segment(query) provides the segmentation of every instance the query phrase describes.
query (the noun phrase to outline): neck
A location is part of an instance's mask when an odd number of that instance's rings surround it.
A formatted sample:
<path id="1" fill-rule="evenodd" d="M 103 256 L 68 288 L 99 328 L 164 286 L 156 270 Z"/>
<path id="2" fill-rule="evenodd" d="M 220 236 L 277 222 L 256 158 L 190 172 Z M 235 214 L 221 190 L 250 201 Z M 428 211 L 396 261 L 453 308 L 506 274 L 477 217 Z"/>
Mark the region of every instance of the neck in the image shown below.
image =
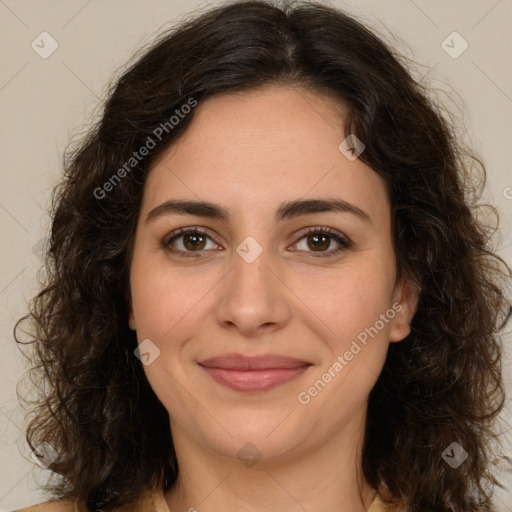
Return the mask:
<path id="1" fill-rule="evenodd" d="M 361 459 L 365 414 L 345 425 L 338 433 L 319 445 L 301 446 L 291 453 L 262 458 L 252 465 L 244 463 L 236 458 L 224 456 L 191 438 L 185 431 L 173 425 L 172 433 L 178 461 L 179 473 L 177 480 L 164 495 L 171 512 L 191 511 L 210 512 L 221 510 L 225 512 L 245 511 L 250 512 L 293 510 L 306 510 L 310 512 L 366 512 L 377 493 L 366 481 L 362 473 Z"/>

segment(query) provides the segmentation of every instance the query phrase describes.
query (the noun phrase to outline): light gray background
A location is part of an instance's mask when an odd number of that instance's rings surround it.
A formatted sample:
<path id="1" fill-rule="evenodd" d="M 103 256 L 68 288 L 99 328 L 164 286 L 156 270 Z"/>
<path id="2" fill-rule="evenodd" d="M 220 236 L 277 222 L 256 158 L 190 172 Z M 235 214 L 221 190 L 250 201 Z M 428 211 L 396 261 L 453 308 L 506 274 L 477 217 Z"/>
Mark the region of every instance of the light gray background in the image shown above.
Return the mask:
<path id="1" fill-rule="evenodd" d="M 46 500 L 37 490 L 37 480 L 43 481 L 49 475 L 29 462 L 29 452 L 24 440 L 24 419 L 16 397 L 16 384 L 28 367 L 12 338 L 14 321 L 25 313 L 27 302 L 37 291 L 37 272 L 41 265 L 38 248 L 48 229 L 47 209 L 51 187 L 59 180 L 61 153 L 72 136 L 77 137 L 98 114 L 109 81 L 142 44 L 150 42 L 157 32 L 178 22 L 185 15 L 222 2 L 211 0 L 76 0 L 0 0 L 0 46 L 2 50 L 2 65 L 0 70 L 1 146 L 2 158 L 0 200 L 2 263 L 0 270 L 0 326 L 2 338 L 0 368 L 0 512 Z M 512 197 L 511 148 L 512 90 L 511 42 L 512 0 L 368 0 L 334 1 L 328 3 L 357 15 L 383 37 L 416 62 L 415 75 L 424 77 L 446 105 L 461 121 L 461 134 L 484 159 L 489 173 L 486 197 L 498 207 L 502 221 L 496 242 L 504 259 L 512 266 Z M 42 32 L 48 32 L 58 43 L 58 49 L 45 60 L 31 48 L 31 42 L 40 41 Z M 462 48 L 460 39 L 446 38 L 456 30 L 470 46 L 457 59 L 449 55 L 441 45 L 446 40 L 453 53 Z M 499 512 L 512 511 L 512 495 L 501 490 L 495 497 Z M 512 420 L 509 406 L 503 416 L 505 429 L 511 429 Z M 512 485 L 511 465 L 503 465 L 503 474 L 508 484 Z M 508 391 L 512 388 L 510 361 L 506 373 Z M 504 344 L 511 341 L 509 324 Z M 512 449 L 508 443 L 505 454 L 512 457 Z M 512 351 L 507 347 L 506 353 L 508 362 Z"/>

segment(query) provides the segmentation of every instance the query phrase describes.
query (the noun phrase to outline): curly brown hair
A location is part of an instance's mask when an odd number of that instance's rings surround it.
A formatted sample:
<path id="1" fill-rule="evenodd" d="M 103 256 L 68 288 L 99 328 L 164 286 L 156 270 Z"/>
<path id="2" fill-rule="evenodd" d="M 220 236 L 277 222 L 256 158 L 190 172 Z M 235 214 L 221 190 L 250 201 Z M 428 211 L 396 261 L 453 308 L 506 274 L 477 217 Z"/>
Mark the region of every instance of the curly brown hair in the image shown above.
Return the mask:
<path id="1" fill-rule="evenodd" d="M 364 476 L 373 487 L 386 486 L 392 499 L 403 501 L 408 511 L 467 511 L 490 506 L 495 421 L 504 401 L 499 333 L 508 311 L 506 286 L 512 271 L 489 245 L 494 230 L 477 215 L 486 172 L 480 159 L 462 146 L 451 123 L 423 85 L 413 78 L 402 58 L 360 22 L 334 8 L 310 2 L 238 1 L 206 11 L 165 33 L 141 53 L 110 90 L 101 118 L 77 147 L 65 151 L 63 181 L 53 190 L 51 235 L 46 260 L 46 282 L 13 332 L 18 343 L 33 344 L 31 380 L 40 384 L 41 395 L 34 401 L 26 437 L 32 450 L 45 441 L 59 454 L 49 467 L 58 480 L 45 486 L 55 496 L 75 499 L 82 510 L 106 510 L 135 503 L 147 487 L 163 481 L 165 491 L 176 481 L 178 470 L 167 411 L 155 395 L 135 354 L 137 336 L 128 326 L 129 273 L 134 235 L 146 177 L 155 159 L 185 131 L 194 114 L 193 110 L 172 127 L 167 122 L 180 106 L 219 94 L 247 90 L 268 84 L 299 86 L 337 100 L 346 110 L 344 130 L 365 142 L 366 150 L 358 157 L 386 180 L 392 207 L 393 236 L 398 274 L 409 276 L 422 290 L 409 337 L 390 346 L 384 368 L 369 398 L 363 458 Z M 440 460 L 443 451 L 455 440 L 466 449 L 470 457 L 456 471 Z M 135 150 L 159 138 L 147 156 L 133 160 Z M 22 322 L 29 321 L 28 341 L 22 341 L 17 332 Z"/>

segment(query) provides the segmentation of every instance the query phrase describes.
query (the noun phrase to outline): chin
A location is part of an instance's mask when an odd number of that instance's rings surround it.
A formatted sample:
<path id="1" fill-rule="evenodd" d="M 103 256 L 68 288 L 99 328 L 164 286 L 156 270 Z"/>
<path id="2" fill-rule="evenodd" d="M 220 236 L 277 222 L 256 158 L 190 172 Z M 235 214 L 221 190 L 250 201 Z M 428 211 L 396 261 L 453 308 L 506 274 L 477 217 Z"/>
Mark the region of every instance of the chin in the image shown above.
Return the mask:
<path id="1" fill-rule="evenodd" d="M 243 411 L 239 410 L 222 418 L 218 418 L 219 422 L 226 430 L 216 424 L 216 428 L 212 429 L 210 423 L 206 425 L 202 435 L 215 451 L 228 457 L 235 457 L 242 460 L 244 456 L 253 457 L 272 458 L 292 453 L 304 446 L 310 436 L 306 436 L 308 429 L 303 420 L 290 407 L 287 409 L 283 408 L 279 411 L 262 412 L 262 410 Z"/>

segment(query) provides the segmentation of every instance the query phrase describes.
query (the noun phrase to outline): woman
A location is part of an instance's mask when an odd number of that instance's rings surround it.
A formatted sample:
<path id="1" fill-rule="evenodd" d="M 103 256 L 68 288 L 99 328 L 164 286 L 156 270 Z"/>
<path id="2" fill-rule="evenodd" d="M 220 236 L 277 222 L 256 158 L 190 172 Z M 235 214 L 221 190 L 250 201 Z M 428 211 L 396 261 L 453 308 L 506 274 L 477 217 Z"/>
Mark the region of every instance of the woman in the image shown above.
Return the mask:
<path id="1" fill-rule="evenodd" d="M 218 7 L 162 36 L 121 78 L 110 93 L 101 121 L 66 162 L 66 178 L 55 192 L 47 285 L 34 301 L 30 315 L 37 352 L 36 365 L 47 387 L 26 435 L 33 450 L 58 479 L 49 489 L 60 501 L 43 504 L 36 510 L 155 510 L 159 512 L 235 510 L 382 511 L 465 511 L 483 509 L 491 502 L 493 421 L 503 405 L 498 331 L 507 317 L 504 285 L 498 282 L 511 271 L 489 248 L 486 227 L 476 219 L 470 199 L 477 191 L 468 169 L 476 159 L 462 150 L 439 111 L 387 46 L 362 25 L 340 11 L 312 3 L 295 6 L 249 1 Z"/>

